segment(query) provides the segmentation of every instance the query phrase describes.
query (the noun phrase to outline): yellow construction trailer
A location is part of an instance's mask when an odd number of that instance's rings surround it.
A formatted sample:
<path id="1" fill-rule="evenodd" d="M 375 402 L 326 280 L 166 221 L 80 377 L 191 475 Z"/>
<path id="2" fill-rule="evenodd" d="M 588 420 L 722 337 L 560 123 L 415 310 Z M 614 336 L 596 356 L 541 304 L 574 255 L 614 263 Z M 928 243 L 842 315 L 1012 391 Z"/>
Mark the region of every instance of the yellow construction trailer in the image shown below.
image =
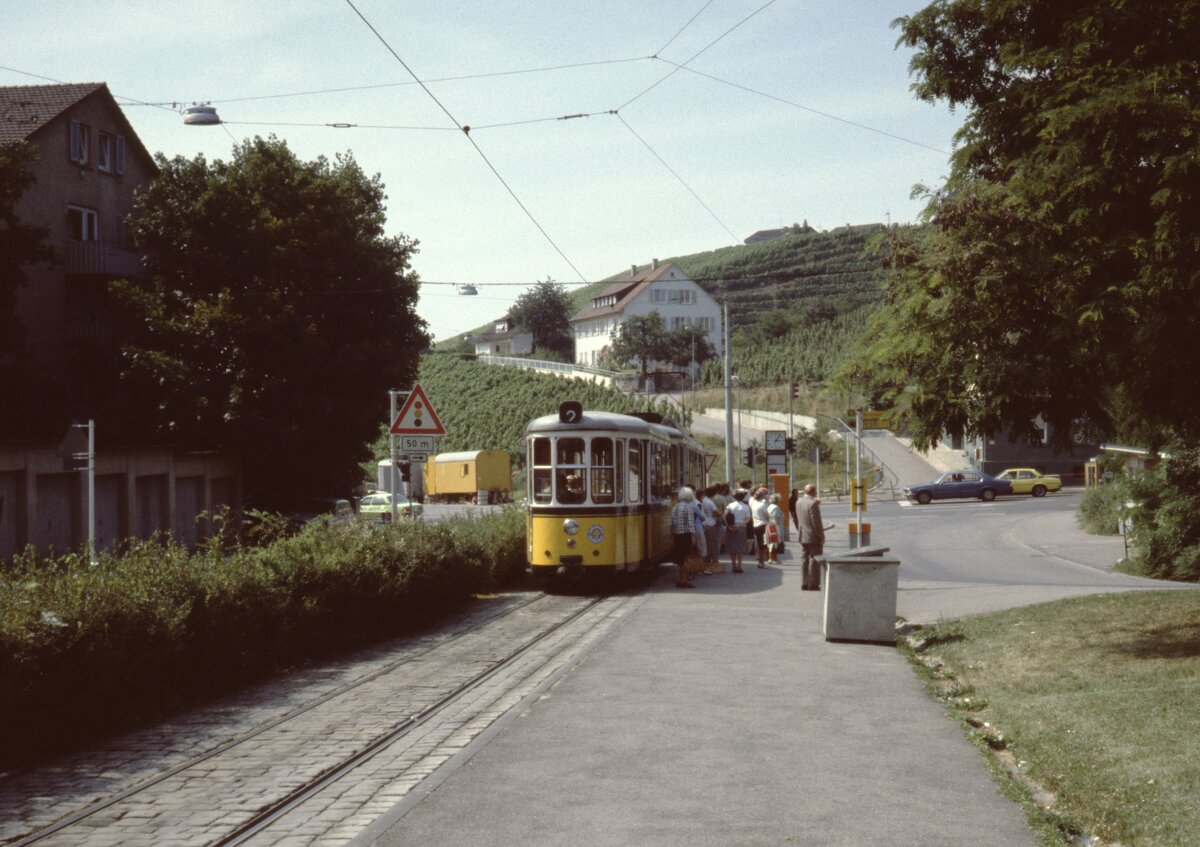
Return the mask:
<path id="1" fill-rule="evenodd" d="M 487 503 L 507 502 L 511 496 L 511 462 L 509 454 L 502 450 L 481 450 L 435 454 L 426 461 L 424 480 L 426 497 L 433 502 L 466 502 Z"/>

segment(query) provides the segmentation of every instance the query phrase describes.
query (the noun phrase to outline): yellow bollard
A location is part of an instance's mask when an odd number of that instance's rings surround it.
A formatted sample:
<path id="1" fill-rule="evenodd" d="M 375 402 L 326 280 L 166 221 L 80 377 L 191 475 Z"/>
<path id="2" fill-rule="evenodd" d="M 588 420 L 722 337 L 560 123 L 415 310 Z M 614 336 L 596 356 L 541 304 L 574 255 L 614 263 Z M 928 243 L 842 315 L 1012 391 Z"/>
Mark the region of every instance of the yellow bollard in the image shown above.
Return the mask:
<path id="1" fill-rule="evenodd" d="M 871 524 L 864 521 L 861 526 L 861 542 L 864 547 L 870 545 Z"/>
<path id="2" fill-rule="evenodd" d="M 849 534 L 849 547 L 852 549 L 856 549 L 859 545 L 859 541 L 858 526 L 857 522 L 852 521 L 848 524 Z"/>

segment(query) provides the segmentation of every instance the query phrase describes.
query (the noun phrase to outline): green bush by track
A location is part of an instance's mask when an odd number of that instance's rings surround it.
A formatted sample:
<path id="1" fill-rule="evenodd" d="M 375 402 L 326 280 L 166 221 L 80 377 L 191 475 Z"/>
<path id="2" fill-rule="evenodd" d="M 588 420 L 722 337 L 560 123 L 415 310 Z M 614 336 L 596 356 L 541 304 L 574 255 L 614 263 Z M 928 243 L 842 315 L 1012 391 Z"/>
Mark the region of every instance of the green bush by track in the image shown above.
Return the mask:
<path id="1" fill-rule="evenodd" d="M 103 555 L 94 567 L 78 554 L 48 560 L 22 555 L 0 571 L 0 767 L 164 714 L 208 695 L 320 655 L 412 629 L 461 604 L 474 593 L 489 591 L 519 579 L 525 566 L 525 514 L 509 508 L 500 514 L 455 518 L 434 524 L 308 526 L 302 533 L 260 547 L 223 550 L 214 543 L 191 554 L 168 540 L 137 542 L 121 556 Z"/>

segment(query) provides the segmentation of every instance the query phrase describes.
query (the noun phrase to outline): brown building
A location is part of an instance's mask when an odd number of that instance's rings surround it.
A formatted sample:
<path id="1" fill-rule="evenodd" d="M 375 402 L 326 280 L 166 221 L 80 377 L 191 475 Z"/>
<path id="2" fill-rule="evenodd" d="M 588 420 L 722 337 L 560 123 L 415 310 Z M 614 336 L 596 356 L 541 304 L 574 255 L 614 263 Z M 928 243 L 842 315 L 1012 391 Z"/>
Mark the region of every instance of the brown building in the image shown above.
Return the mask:
<path id="1" fill-rule="evenodd" d="M 51 384 L 60 386 L 67 396 L 77 396 L 86 389 L 68 367 L 73 357 L 85 356 L 88 350 L 114 343 L 104 312 L 106 281 L 140 274 L 141 265 L 125 227 L 133 211 L 134 190 L 157 175 L 157 167 L 103 82 L 31 86 L 0 87 L 0 145 L 25 141 L 38 148 L 39 158 L 29 168 L 36 182 L 16 204 L 16 215 L 23 223 L 44 228 L 57 259 L 53 264 L 25 267 L 25 283 L 16 291 L 16 313 L 25 330 L 23 358 Z"/>
<path id="2" fill-rule="evenodd" d="M 24 267 L 25 282 L 16 291 L 16 314 L 25 332 L 18 360 L 21 368 L 38 375 L 40 391 L 59 394 L 46 407 L 84 420 L 91 416 L 95 392 L 103 390 L 107 354 L 116 346 L 107 305 L 108 281 L 139 276 L 142 265 L 125 225 L 133 212 L 135 189 L 156 177 L 157 167 L 103 82 L 0 88 L 0 146 L 25 141 L 38 148 L 38 159 L 28 168 L 35 181 L 15 206 L 16 216 L 22 223 L 43 228 L 56 257 L 53 263 Z M 211 453 L 181 453 L 166 446 L 101 448 L 96 455 L 96 544 L 101 550 L 115 547 L 122 539 L 166 532 L 192 546 L 212 531 L 212 523 L 202 515 L 241 508 L 241 470 L 235 457 Z M 0 443 L 0 562 L 30 545 L 41 551 L 78 549 L 86 540 L 87 486 L 84 472 L 65 469 L 57 446 L 66 424 L 40 422 L 32 441 Z M 106 430 L 104 419 L 96 422 L 108 445 L 123 443 L 122 434 Z"/>

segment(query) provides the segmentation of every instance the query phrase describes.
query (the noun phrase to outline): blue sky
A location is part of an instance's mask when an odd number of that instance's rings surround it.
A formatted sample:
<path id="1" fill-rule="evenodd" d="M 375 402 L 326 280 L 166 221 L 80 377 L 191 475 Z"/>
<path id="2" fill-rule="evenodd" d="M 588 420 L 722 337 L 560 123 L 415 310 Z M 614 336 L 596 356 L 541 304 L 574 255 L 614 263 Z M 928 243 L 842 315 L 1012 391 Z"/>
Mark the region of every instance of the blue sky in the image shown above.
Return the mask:
<path id="1" fill-rule="evenodd" d="M 465 331 L 497 316 L 528 286 L 547 277 L 569 284 L 598 280 L 632 264 L 736 244 L 756 230 L 806 221 L 821 230 L 852 223 L 915 221 L 922 207 L 911 188 L 943 181 L 960 116 L 912 97 L 908 50 L 896 50 L 892 20 L 923 5 L 899 0 L 675 0 L 559 0 L 552 2 L 397 0 L 177 0 L 20 1 L 4 0 L 4 45 L 0 85 L 54 82 L 107 82 L 149 150 L 173 156 L 227 158 L 236 139 L 274 133 L 305 159 L 351 152 L 366 172 L 380 174 L 388 193 L 388 229 L 421 241 L 413 266 L 424 281 L 419 309 L 437 339 Z M 225 122 L 221 127 L 184 126 L 178 110 L 194 102 L 212 102 Z M 479 285 L 479 297 L 458 296 L 453 283 Z"/>

